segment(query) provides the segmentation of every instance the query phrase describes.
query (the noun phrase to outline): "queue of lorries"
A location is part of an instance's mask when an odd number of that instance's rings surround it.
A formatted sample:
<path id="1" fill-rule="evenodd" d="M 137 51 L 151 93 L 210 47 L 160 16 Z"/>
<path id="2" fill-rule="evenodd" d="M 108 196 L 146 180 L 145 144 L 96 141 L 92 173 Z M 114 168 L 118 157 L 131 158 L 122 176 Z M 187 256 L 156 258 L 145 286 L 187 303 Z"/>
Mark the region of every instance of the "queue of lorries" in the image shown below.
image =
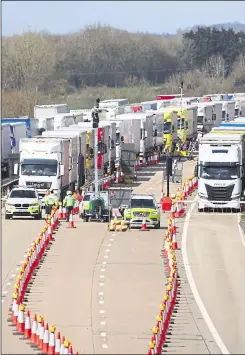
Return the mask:
<path id="1" fill-rule="evenodd" d="M 117 183 L 125 166 L 133 173 L 136 166 L 142 166 L 146 163 L 169 152 L 175 155 L 186 154 L 176 147 L 180 143 L 187 143 L 198 136 L 210 131 L 224 122 L 228 122 L 241 115 L 245 107 L 245 94 L 235 94 L 229 95 L 207 95 L 203 97 L 181 98 L 177 95 L 157 95 L 156 100 L 134 104 L 129 104 L 128 99 L 108 100 L 100 101 L 100 121 L 98 131 L 98 167 L 101 179 L 105 175 L 115 173 Z M 66 104 L 60 105 L 37 105 L 34 109 L 34 118 L 2 118 L 2 162 L 8 161 L 12 153 L 19 153 L 19 162 L 14 164 L 14 175 L 19 177 L 19 185 L 33 187 L 37 189 L 39 196 L 43 197 L 47 189 L 53 189 L 60 200 L 68 188 L 73 190 L 82 186 L 89 180 L 93 180 L 94 162 L 94 145 L 95 131 L 92 127 L 92 110 L 69 110 Z"/>

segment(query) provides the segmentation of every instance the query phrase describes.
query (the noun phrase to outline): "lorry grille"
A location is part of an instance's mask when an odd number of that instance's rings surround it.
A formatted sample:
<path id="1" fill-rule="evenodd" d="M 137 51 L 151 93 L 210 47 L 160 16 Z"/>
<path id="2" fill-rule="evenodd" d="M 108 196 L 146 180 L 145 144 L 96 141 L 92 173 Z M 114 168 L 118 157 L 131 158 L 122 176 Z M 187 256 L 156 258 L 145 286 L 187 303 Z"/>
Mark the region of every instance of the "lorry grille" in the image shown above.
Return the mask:
<path id="1" fill-rule="evenodd" d="M 38 182 L 30 181 L 28 182 L 27 180 L 26 185 L 29 186 L 30 186 L 37 189 L 50 189 L 51 185 L 51 182 Z"/>
<path id="2" fill-rule="evenodd" d="M 205 184 L 206 190 L 207 190 L 208 200 L 213 201 L 229 201 L 231 200 L 231 196 L 234 188 L 234 185 L 235 184 L 224 187 L 213 187 L 209 185 Z"/>

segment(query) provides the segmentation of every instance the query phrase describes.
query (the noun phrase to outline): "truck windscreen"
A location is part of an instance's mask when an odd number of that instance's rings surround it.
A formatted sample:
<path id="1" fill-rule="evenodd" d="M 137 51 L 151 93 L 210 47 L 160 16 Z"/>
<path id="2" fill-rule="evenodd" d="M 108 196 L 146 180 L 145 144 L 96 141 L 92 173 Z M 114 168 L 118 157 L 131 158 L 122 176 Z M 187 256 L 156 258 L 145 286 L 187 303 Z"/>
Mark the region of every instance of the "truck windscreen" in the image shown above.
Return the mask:
<path id="1" fill-rule="evenodd" d="M 240 178 L 240 170 L 239 166 L 200 166 L 200 178 L 202 178 L 212 180 L 231 180 Z"/>
<path id="2" fill-rule="evenodd" d="M 58 164 L 56 160 L 49 160 L 47 159 L 46 161 L 42 159 L 29 159 L 31 160 L 26 159 L 25 158 L 21 165 L 21 173 L 22 175 L 33 176 L 56 176 L 57 174 L 57 168 Z"/>
<path id="3" fill-rule="evenodd" d="M 148 199 L 132 199 L 131 202 L 131 208 L 156 208 L 155 203 L 154 205 L 154 200 Z"/>

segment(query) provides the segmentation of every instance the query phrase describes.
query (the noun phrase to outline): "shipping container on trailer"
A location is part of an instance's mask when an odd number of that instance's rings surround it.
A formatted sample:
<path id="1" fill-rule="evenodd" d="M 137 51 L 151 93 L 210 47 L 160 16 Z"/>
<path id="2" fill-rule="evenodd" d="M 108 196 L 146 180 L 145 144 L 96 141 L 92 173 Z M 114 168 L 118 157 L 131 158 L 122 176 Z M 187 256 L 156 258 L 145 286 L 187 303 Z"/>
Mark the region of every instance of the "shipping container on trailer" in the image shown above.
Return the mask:
<path id="1" fill-rule="evenodd" d="M 124 106 L 129 104 L 129 100 L 127 99 L 110 99 L 108 100 L 104 100 L 100 101 L 99 106 L 100 107 L 106 107 L 107 104 L 115 104 L 117 106 Z M 106 106 L 103 106 L 104 105 Z"/>
<path id="2" fill-rule="evenodd" d="M 61 113 L 68 113 L 69 111 L 67 105 L 68 104 L 54 104 L 52 105 L 36 105 L 34 108 L 34 118 L 38 118 L 37 119 L 44 117 L 53 117 Z"/>
<path id="3" fill-rule="evenodd" d="M 38 118 L 38 134 L 41 134 L 43 131 L 48 130 L 54 130 L 54 117 L 42 117 Z"/>
<path id="4" fill-rule="evenodd" d="M 24 122 L 19 122 L 21 123 L 11 123 L 10 125 L 12 128 L 12 132 L 11 136 L 13 137 L 12 142 L 13 144 L 14 142 L 14 146 L 12 150 L 13 153 L 19 153 L 19 144 L 21 139 L 27 137 L 26 132 L 26 126 Z"/>
<path id="5" fill-rule="evenodd" d="M 8 124 L 17 123 L 25 123 L 26 127 L 26 135 L 29 139 L 30 138 L 38 134 L 38 119 L 26 117 L 19 117 L 15 118 L 2 118 L 1 121 L 2 125 L 4 123 L 10 123 Z"/>
<path id="6" fill-rule="evenodd" d="M 94 144 L 95 130 L 92 128 L 86 128 L 80 127 L 77 125 L 72 125 L 68 127 L 62 127 L 58 130 L 73 131 L 86 132 L 86 168 L 92 168 L 94 165 L 94 159 L 93 154 L 94 148 Z"/>
<path id="7" fill-rule="evenodd" d="M 2 163 L 7 161 L 12 151 L 11 136 L 11 128 L 10 124 L 4 123 L 1 126 L 1 161 Z"/>
<path id="8" fill-rule="evenodd" d="M 116 117 L 116 121 L 119 120 L 123 122 L 123 123 L 120 128 L 122 130 L 121 133 L 121 137 L 123 137 L 124 143 L 129 143 L 134 144 L 135 152 L 136 153 L 140 153 L 140 149 L 141 131 L 141 121 L 136 117 L 137 113 L 133 114 L 127 114 L 117 115 Z"/>
<path id="9" fill-rule="evenodd" d="M 235 101 L 220 101 L 222 104 L 222 121 L 229 121 L 234 120 L 235 116 Z"/>
<path id="10" fill-rule="evenodd" d="M 149 101 L 141 102 L 142 107 L 142 111 L 145 112 L 147 110 L 156 110 L 157 108 L 157 100 L 151 100 L 153 101 Z"/>

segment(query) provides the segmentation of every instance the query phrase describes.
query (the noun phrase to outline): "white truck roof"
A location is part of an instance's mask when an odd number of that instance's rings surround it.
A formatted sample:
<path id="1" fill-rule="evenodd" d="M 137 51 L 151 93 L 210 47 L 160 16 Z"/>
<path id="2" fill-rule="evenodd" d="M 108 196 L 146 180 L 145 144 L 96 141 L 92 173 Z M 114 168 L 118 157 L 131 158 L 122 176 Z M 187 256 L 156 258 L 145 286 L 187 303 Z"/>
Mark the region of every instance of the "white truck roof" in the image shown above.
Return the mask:
<path id="1" fill-rule="evenodd" d="M 245 134 L 225 134 L 219 133 L 221 134 L 215 133 L 209 133 L 205 135 L 200 139 L 200 144 L 204 144 L 206 143 L 208 144 L 218 142 L 223 142 L 227 143 L 230 142 L 232 143 L 239 142 L 243 141 Z"/>

